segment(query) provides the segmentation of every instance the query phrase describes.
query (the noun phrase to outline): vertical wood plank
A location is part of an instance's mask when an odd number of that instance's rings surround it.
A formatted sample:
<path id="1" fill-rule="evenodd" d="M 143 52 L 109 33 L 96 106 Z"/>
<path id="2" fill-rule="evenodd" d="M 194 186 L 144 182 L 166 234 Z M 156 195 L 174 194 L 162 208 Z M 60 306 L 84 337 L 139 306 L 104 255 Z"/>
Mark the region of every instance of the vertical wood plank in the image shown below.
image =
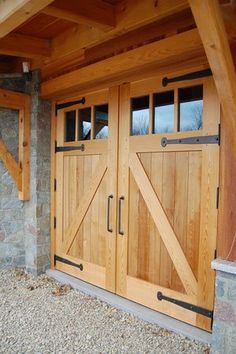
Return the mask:
<path id="1" fill-rule="evenodd" d="M 160 262 L 161 246 L 161 240 L 160 235 L 153 220 L 151 215 L 149 219 L 150 227 L 149 225 L 150 233 L 150 240 L 149 259 L 150 257 L 149 266 L 149 282 L 156 284 L 160 284 L 160 272 L 161 266 Z M 162 177 L 163 171 L 163 153 L 152 153 L 151 167 L 151 179 L 153 187 L 161 201 L 162 199 L 162 185 L 163 175 Z"/>
<path id="2" fill-rule="evenodd" d="M 118 86 L 114 86 L 109 89 L 109 111 L 108 126 L 109 130 L 108 135 L 107 167 L 107 186 L 106 203 L 109 195 L 113 196 L 110 215 L 110 219 L 111 225 L 113 232 L 111 233 L 106 230 L 105 237 L 106 235 L 106 288 L 110 291 L 115 292 L 116 288 L 116 261 L 117 257 L 116 253 L 117 241 L 117 207 L 118 175 L 118 144 L 119 122 L 119 94 L 120 94 Z M 106 207 L 106 214 L 107 212 L 107 205 Z"/>
<path id="3" fill-rule="evenodd" d="M 176 160 L 175 162 L 176 157 L 174 152 L 169 153 L 163 153 L 163 168 L 162 177 L 163 175 L 162 184 L 162 199 L 161 201 L 164 209 L 171 224 L 173 225 L 174 221 L 174 205 L 175 183 L 175 166 Z M 160 285 L 164 287 L 170 288 L 171 286 L 172 262 L 163 241 L 161 241 L 160 262 Z"/>
<path id="4" fill-rule="evenodd" d="M 186 256 L 187 236 L 187 227 L 188 195 L 188 177 L 189 173 L 188 168 L 189 152 L 176 152 L 175 177 L 175 185 L 174 192 L 175 190 L 174 199 L 174 219 L 173 226 L 182 249 Z M 174 289 L 179 291 L 184 292 L 184 288 L 182 283 L 178 276 L 174 265 L 172 266 L 171 287 Z"/>
<path id="5" fill-rule="evenodd" d="M 119 176 L 118 183 L 118 198 L 124 196 L 125 198 L 123 210 L 123 226 L 124 235 L 117 234 L 117 283 L 116 292 L 120 295 L 125 296 L 127 287 L 126 283 L 127 269 L 127 257 L 128 233 L 129 211 L 129 167 L 129 140 L 128 138 L 130 130 L 130 84 L 122 84 L 120 90 L 120 105 L 119 112 L 120 110 L 119 141 L 119 168 L 118 172 Z"/>

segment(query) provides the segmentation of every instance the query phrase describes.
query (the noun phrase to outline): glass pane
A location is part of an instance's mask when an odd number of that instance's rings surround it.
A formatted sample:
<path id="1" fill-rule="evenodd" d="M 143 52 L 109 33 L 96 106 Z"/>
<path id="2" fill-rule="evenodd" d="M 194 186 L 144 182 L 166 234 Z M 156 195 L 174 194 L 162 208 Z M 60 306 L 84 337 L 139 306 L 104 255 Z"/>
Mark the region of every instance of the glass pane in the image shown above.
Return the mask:
<path id="1" fill-rule="evenodd" d="M 132 118 L 131 127 L 131 135 L 144 135 L 148 134 L 149 128 L 149 96 L 142 96 L 144 97 L 133 98 L 131 102 L 131 120 Z"/>
<path id="2" fill-rule="evenodd" d="M 76 118 L 76 111 L 69 111 L 71 112 L 66 112 L 65 117 L 65 142 L 75 141 L 75 136 Z"/>
<path id="3" fill-rule="evenodd" d="M 174 131 L 174 91 L 168 91 L 170 92 L 165 92 L 154 94 L 153 98 L 154 112 L 154 133 L 165 133 L 163 132 L 169 133 Z"/>
<path id="4" fill-rule="evenodd" d="M 94 109 L 95 118 L 94 135 L 95 139 L 103 139 L 108 137 L 108 104 L 104 104 L 104 105 L 95 106 Z"/>
<path id="5" fill-rule="evenodd" d="M 79 110 L 79 116 L 78 133 L 78 140 L 89 140 L 91 136 L 91 109 L 89 106 L 88 108 L 84 108 Z"/>
<path id="6" fill-rule="evenodd" d="M 187 131 L 198 130 L 202 129 L 203 102 L 203 85 L 197 86 L 179 89 L 179 131 Z"/>

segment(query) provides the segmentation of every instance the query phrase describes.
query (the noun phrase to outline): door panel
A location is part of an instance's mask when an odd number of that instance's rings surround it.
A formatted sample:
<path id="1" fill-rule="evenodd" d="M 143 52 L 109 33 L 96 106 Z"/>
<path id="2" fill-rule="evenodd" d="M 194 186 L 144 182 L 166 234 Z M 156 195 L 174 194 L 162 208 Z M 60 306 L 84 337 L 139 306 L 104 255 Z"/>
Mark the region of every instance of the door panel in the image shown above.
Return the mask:
<path id="1" fill-rule="evenodd" d="M 57 260 L 56 268 L 89 282 L 173 317 L 208 330 L 211 329 L 211 319 L 166 300 L 159 301 L 156 293 L 161 292 L 163 296 L 210 310 L 213 310 L 214 272 L 210 269 L 216 246 L 217 222 L 216 195 L 218 185 L 219 149 L 218 144 L 183 144 L 182 139 L 186 138 L 218 134 L 218 126 L 220 119 L 220 108 L 213 80 L 209 78 L 170 85 L 166 88 L 159 87 L 156 77 L 142 82 L 128 83 L 87 95 L 84 104 L 58 111 L 57 144 L 61 147 L 74 147 L 57 153 L 56 230 L 56 255 L 64 258 L 65 262 Z M 162 145 L 162 138 L 181 140 L 181 143 Z M 82 145 L 84 149 L 74 150 Z"/>
<path id="2" fill-rule="evenodd" d="M 115 292 L 115 272 L 116 232 L 115 228 L 116 218 L 116 210 L 115 206 L 117 192 L 116 188 L 117 170 L 117 140 L 118 130 L 117 126 L 118 118 L 118 88 L 112 88 L 102 92 L 91 94 L 85 98 L 85 104 L 74 106 L 58 112 L 58 126 L 57 145 L 61 148 L 66 147 L 66 151 L 62 149 L 57 153 L 57 188 L 56 196 L 57 204 L 56 212 L 57 218 L 56 233 L 57 237 L 56 248 L 56 255 L 62 257 L 64 261 L 57 260 L 56 268 L 62 270 L 94 284 Z M 113 196 L 108 215 L 107 203 L 109 192 Z M 112 232 L 107 229 L 107 220 L 109 216 L 109 224 L 114 227 Z M 82 270 L 75 266 L 82 265 Z M 78 149 L 83 143 L 83 149 Z"/>
<path id="3" fill-rule="evenodd" d="M 200 220 L 199 216 L 200 212 L 201 174 L 201 152 L 181 152 L 177 154 L 175 152 L 159 153 L 146 153 L 138 154 L 140 161 L 147 176 L 162 205 L 170 223 L 185 254 L 195 276 L 197 278 L 198 260 L 198 255 L 199 251 L 198 244 L 200 228 Z M 184 288 L 174 267 L 171 259 L 168 253 L 146 204 L 131 172 L 130 175 L 130 205 L 135 206 L 129 209 L 128 274 L 147 281 L 179 291 L 184 292 Z M 137 219 L 137 224 L 132 221 Z"/>
<path id="4" fill-rule="evenodd" d="M 121 88 L 120 115 L 118 196 L 124 196 L 124 204 L 121 217 L 123 224 L 124 235 L 118 234 L 117 245 L 117 292 L 121 295 L 147 306 L 210 331 L 211 321 L 208 317 L 197 314 L 170 302 L 157 300 L 157 292 L 161 292 L 165 296 L 204 308 L 209 310 L 213 310 L 214 275 L 210 264 L 213 259 L 216 245 L 216 229 L 217 221 L 216 194 L 218 183 L 219 146 L 202 144 L 173 144 L 163 147 L 161 141 L 163 137 L 170 139 L 180 139 L 188 137 L 218 134 L 218 127 L 220 116 L 220 107 L 212 79 L 203 79 L 203 81 L 181 84 L 180 89 L 175 85 L 171 86 L 167 95 L 160 93 L 164 89 L 156 87 L 156 91 L 149 89 L 154 87 L 153 83 L 147 80 L 142 86 L 133 84 L 124 84 Z M 149 102 L 149 114 L 147 108 L 147 102 Z"/>

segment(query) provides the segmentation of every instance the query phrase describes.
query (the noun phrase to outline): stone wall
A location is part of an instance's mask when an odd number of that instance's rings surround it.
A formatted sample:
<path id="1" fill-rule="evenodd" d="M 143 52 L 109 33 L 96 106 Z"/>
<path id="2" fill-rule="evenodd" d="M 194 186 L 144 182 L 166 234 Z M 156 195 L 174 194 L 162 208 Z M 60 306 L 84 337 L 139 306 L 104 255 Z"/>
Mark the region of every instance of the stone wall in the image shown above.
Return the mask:
<path id="1" fill-rule="evenodd" d="M 212 346 L 211 353 L 214 354 L 235 354 L 236 352 L 236 262 L 229 262 L 220 260 L 216 260 L 211 264 L 216 271 L 216 288 L 215 303 L 214 316 L 212 338 Z"/>
<path id="2" fill-rule="evenodd" d="M 24 204 L 18 198 L 18 191 L 16 186 L 0 159 L 0 268 L 9 268 L 15 266 L 24 266 L 25 262 L 24 235 Z M 19 128 L 18 119 L 18 113 L 17 111 L 0 107 L 0 138 L 2 138 L 12 155 L 18 160 L 18 126 Z M 15 91 L 24 92 L 25 90 L 25 82 L 21 79 L 0 80 L 0 87 L 8 89 L 14 89 Z"/>
<path id="3" fill-rule="evenodd" d="M 32 81 L 28 83 L 21 79 L 8 79 L 0 80 L 0 87 L 3 88 L 23 92 L 30 94 L 32 98 L 31 117 L 30 172 L 31 176 L 30 183 L 30 202 L 21 202 L 18 198 L 18 192 L 14 182 L 8 172 L 0 160 L 0 268 L 24 267 L 35 274 L 39 274 L 49 267 L 50 239 L 50 114 L 51 110 L 50 103 L 39 98 L 40 77 L 38 72 L 34 72 Z M 15 158 L 18 159 L 18 112 L 12 110 L 0 108 L 0 133 L 4 141 Z"/>
<path id="4" fill-rule="evenodd" d="M 25 251 L 26 269 L 36 274 L 42 273 L 49 267 L 50 261 L 50 140 L 50 133 L 51 111 L 50 102 L 41 100 L 39 96 L 40 79 L 39 75 L 36 71 L 33 75 L 33 81 L 28 89 L 31 93 L 32 101 L 31 124 L 31 145 L 30 168 L 31 178 L 30 183 L 31 197 L 30 202 L 25 204 Z"/>

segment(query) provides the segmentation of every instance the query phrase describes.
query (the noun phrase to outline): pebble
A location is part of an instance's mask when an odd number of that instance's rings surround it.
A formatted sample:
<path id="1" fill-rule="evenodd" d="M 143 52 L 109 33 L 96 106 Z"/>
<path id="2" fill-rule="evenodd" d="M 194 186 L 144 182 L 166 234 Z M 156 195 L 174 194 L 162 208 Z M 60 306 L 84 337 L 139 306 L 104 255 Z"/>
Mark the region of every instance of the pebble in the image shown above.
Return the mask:
<path id="1" fill-rule="evenodd" d="M 209 353 L 210 348 L 206 345 L 186 338 L 161 328 L 157 325 L 149 324 L 131 315 L 117 309 L 95 298 L 91 297 L 69 287 L 62 286 L 45 275 L 35 277 L 22 270 L 2 270 L 0 274 L 0 354 L 10 354 L 14 353 L 23 354 L 45 354 L 49 353 L 64 354 L 84 353 L 91 354 L 127 353 L 131 354 L 156 353 L 160 354 L 199 353 Z"/>

